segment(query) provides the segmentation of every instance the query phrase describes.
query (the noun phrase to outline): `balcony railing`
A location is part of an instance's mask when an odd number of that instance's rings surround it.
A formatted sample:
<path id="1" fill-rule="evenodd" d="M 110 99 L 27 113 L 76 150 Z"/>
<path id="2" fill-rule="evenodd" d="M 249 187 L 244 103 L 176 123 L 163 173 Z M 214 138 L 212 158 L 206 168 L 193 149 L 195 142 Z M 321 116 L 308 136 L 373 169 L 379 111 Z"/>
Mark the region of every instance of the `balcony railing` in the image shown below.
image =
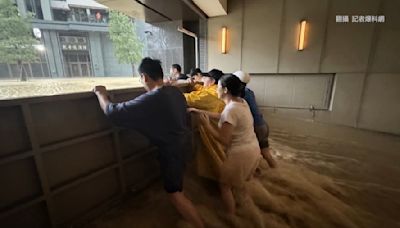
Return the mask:
<path id="1" fill-rule="evenodd" d="M 89 10 L 78 8 L 74 8 L 70 10 L 72 11 L 66 11 L 53 9 L 53 17 L 55 21 L 66 21 L 73 22 L 104 23 L 108 23 L 109 19 L 108 12 L 102 11 Z"/>

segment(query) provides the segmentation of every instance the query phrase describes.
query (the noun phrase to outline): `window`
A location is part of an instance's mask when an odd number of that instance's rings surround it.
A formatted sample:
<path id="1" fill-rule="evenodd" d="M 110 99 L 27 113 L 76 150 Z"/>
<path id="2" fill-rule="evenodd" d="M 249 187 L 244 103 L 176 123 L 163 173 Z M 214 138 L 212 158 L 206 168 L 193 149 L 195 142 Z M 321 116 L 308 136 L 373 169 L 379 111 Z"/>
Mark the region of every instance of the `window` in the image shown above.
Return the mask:
<path id="1" fill-rule="evenodd" d="M 38 59 L 36 62 L 24 63 L 22 69 L 26 74 L 28 78 L 45 78 L 50 77 L 48 66 L 46 58 L 45 53 L 38 52 Z M 18 64 L 6 64 L 2 63 L 4 64 L 0 64 L 0 79 L 19 79 L 20 75 L 20 70 L 17 65 Z"/>
<path id="2" fill-rule="evenodd" d="M 89 91 L 94 85 L 103 84 L 112 89 L 142 86 L 137 77 L 132 77 L 133 75 L 137 76 L 137 69 L 138 63 L 134 64 L 134 69 L 130 63 L 124 63 L 118 59 L 114 45 L 106 28 L 108 23 L 109 13 L 107 7 L 93 1 L 73 1 L 75 6 L 71 6 L 71 1 L 51 0 L 47 1 L 39 0 L 25 0 L 19 1 L 9 0 L 11 3 L 7 12 L 15 13 L 16 18 L 20 17 L 20 23 L 27 23 L 27 25 L 15 30 L 21 34 L 12 34 L 13 28 L 4 30 L 9 34 L 4 34 L 0 39 L 13 38 L 22 44 L 15 51 L 11 49 L 7 42 L 0 42 L 0 56 L 8 56 L 10 52 L 16 56 L 0 59 L 0 100 L 20 97 L 57 94 L 72 92 Z M 153 26 L 141 20 L 138 24 L 123 24 L 124 28 L 136 27 L 137 40 L 145 45 L 145 35 L 143 31 Z M 31 13 L 35 16 L 35 20 L 24 21 L 22 15 Z M 33 47 L 39 57 L 35 60 L 25 57 L 30 55 Z M 5 16 L 0 15 L 1 24 L 6 25 L 9 19 Z M 23 73 L 21 77 L 21 67 L 17 65 L 18 58 L 23 60 Z M 43 14 L 52 16 L 46 20 L 38 20 L 43 18 Z M 29 51 L 23 49 L 29 44 Z M 145 47 L 141 52 L 146 55 Z M 46 8 L 41 6 L 46 1 Z M 26 12 L 19 12 L 25 8 Z M 2 55 L 1 51 L 6 51 Z"/>
<path id="3" fill-rule="evenodd" d="M 73 21 L 84 22 L 89 22 L 89 18 L 87 12 L 87 10 L 82 8 L 71 8 L 71 16 Z"/>
<path id="4" fill-rule="evenodd" d="M 53 16 L 54 20 L 59 21 L 68 21 L 69 16 L 69 12 L 64 10 L 61 10 L 53 9 Z"/>
<path id="5" fill-rule="evenodd" d="M 28 12 L 31 12 L 36 19 L 43 19 L 43 16 L 41 4 L 41 0 L 25 0 L 26 8 Z"/>

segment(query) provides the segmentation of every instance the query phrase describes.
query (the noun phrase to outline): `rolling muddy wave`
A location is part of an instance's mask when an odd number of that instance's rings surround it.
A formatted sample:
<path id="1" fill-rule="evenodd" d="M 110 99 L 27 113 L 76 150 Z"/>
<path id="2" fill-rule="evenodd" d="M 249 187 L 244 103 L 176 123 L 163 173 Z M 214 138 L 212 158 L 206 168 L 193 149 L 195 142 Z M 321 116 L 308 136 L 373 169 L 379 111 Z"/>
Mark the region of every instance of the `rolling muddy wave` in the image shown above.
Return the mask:
<path id="1" fill-rule="evenodd" d="M 360 227 L 367 226 L 363 211 L 352 207 L 345 202 L 346 192 L 337 185 L 331 179 L 309 170 L 309 169 L 283 161 L 280 161 L 278 169 L 268 169 L 266 163 L 262 164 L 262 175 L 250 181 L 247 187 L 248 197 L 245 197 L 243 193 L 236 191 L 235 195 L 238 205 L 237 216 L 229 218 L 224 214 L 217 192 L 214 197 L 204 197 L 204 193 L 199 190 L 205 191 L 204 187 L 193 179 L 190 180 L 185 187 L 193 191 L 192 187 L 196 186 L 197 194 L 188 194 L 194 198 L 204 198 L 202 199 L 195 199 L 197 203 L 215 201 L 216 205 L 211 204 L 198 206 L 199 209 L 208 227 Z"/>
<path id="2" fill-rule="evenodd" d="M 275 132 L 272 136 L 271 144 L 279 165 L 278 169 L 270 169 L 264 160 L 260 165 L 261 174 L 249 182 L 247 186 L 248 195 L 237 189 L 234 193 L 237 204 L 237 214 L 233 217 L 229 217 L 224 211 L 216 183 L 197 177 L 189 168 L 184 183 L 185 194 L 193 201 L 200 213 L 207 227 L 346 227 L 396 227 L 400 226 L 396 216 L 399 208 L 398 188 L 375 182 L 373 177 L 358 181 L 360 172 L 354 172 L 367 163 L 367 167 L 371 168 L 363 157 L 362 149 L 351 145 L 340 144 L 339 147 L 330 141 L 302 136 L 292 136 L 283 132 Z M 184 222 L 169 202 L 159 182 L 131 199 L 122 206 L 91 223 L 88 227 L 190 227 L 190 225 Z"/>

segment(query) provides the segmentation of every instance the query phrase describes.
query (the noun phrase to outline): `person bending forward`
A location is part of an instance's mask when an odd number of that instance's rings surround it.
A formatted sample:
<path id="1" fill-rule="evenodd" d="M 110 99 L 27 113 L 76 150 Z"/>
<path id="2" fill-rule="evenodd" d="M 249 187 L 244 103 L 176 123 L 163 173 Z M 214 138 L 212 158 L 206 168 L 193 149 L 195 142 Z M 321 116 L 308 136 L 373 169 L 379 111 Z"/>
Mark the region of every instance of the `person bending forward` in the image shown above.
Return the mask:
<path id="1" fill-rule="evenodd" d="M 248 105 L 245 100 L 240 97 L 243 91 L 244 87 L 239 78 L 234 75 L 226 75 L 221 78 L 218 84 L 217 94 L 219 98 L 223 100 L 226 104 L 219 121 L 219 128 L 217 131 L 209 125 L 209 116 L 205 113 L 200 113 L 200 118 L 203 123 L 214 136 L 225 146 L 227 158 L 223 163 L 220 172 L 220 189 L 222 199 L 227 209 L 228 213 L 235 214 L 235 200 L 232 191 L 232 187 L 244 188 L 245 183 L 252 178 L 254 172 L 257 167 L 261 157 L 260 150 L 253 126 L 253 118 Z"/>
<path id="2" fill-rule="evenodd" d="M 112 122 L 119 126 L 137 130 L 144 135 L 149 138 L 152 143 L 157 146 L 159 150 L 158 157 L 165 190 L 168 194 L 171 201 L 175 207 L 184 218 L 195 227 L 203 227 L 203 223 L 197 211 L 191 202 L 183 193 L 183 180 L 185 156 L 187 149 L 188 132 L 186 118 L 186 102 L 184 97 L 180 91 L 175 87 L 169 86 L 163 86 L 163 72 L 159 61 L 144 57 L 138 69 L 141 76 L 141 81 L 148 92 L 132 100 L 121 103 L 111 103 L 107 95 L 106 87 L 102 86 L 95 86 L 94 91 L 97 96 L 102 109 Z"/>

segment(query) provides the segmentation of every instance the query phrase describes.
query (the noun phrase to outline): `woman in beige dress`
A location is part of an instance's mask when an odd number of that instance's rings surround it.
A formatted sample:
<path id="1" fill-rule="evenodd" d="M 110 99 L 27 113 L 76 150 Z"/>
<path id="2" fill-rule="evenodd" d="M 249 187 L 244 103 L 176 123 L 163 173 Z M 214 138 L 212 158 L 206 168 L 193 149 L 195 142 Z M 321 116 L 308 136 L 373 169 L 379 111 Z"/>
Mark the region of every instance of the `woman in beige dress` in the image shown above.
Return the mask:
<path id="1" fill-rule="evenodd" d="M 224 145 L 227 157 L 223 163 L 220 172 L 220 189 L 222 199 L 227 209 L 228 213 L 235 214 L 235 200 L 232 193 L 232 188 L 244 188 L 244 184 L 251 178 L 256 168 L 261 157 L 260 152 L 260 148 L 254 131 L 253 122 L 253 118 L 248 105 L 245 100 L 240 97 L 244 90 L 244 86 L 240 79 L 234 75 L 226 75 L 221 78 L 218 84 L 217 92 L 219 98 L 223 100 L 226 104 L 219 121 L 219 129 L 217 130 L 211 127 L 209 123 L 209 116 L 205 113 L 201 113 L 200 119 L 214 137 Z"/>

